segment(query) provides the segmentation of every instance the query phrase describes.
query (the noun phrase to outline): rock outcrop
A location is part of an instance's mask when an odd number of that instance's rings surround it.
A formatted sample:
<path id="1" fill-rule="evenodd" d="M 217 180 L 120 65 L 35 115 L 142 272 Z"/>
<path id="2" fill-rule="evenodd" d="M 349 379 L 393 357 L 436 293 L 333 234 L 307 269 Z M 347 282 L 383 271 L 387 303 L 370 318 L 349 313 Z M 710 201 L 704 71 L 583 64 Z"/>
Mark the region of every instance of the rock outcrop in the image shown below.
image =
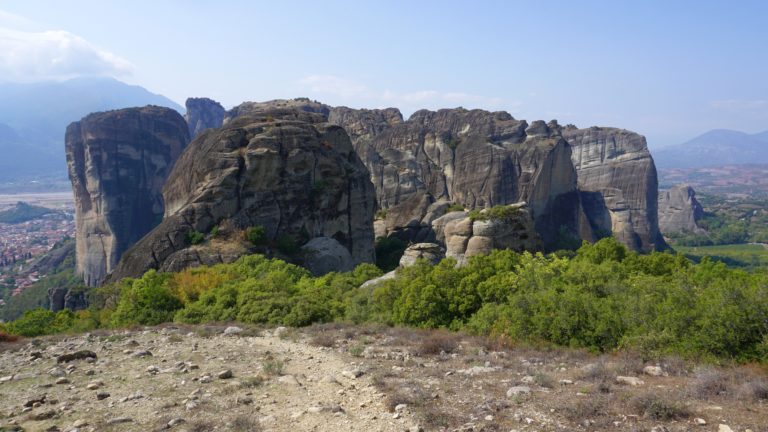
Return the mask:
<path id="1" fill-rule="evenodd" d="M 501 209 L 497 207 L 492 211 L 485 209 L 471 214 L 466 212 L 451 212 L 437 219 L 433 223 L 438 242 L 444 244 L 446 248 L 446 256 L 454 258 L 462 263 L 471 256 L 488 254 L 495 249 L 508 249 L 520 252 L 525 251 L 539 251 L 543 249 L 543 244 L 534 227 L 534 222 L 529 210 L 525 203 L 517 203 Z"/>
<path id="2" fill-rule="evenodd" d="M 590 226 L 599 237 L 611 234 L 632 250 L 646 252 L 666 248 L 658 227 L 657 204 L 658 186 L 656 169 L 644 137 L 633 132 L 621 129 L 596 127 L 578 129 L 572 126 L 561 128 L 553 123 L 550 127 L 559 129 L 572 148 L 571 157 L 576 170 L 581 201 Z"/>
<path id="3" fill-rule="evenodd" d="M 219 128 L 223 123 L 226 111 L 220 103 L 208 98 L 188 98 L 186 101 L 186 112 L 185 116 L 189 129 L 190 137 L 193 139 L 203 131 L 210 128 Z"/>
<path id="4" fill-rule="evenodd" d="M 398 121 L 397 113 L 392 110 L 351 110 L 347 108 L 333 108 L 329 117 L 330 121 L 352 131 L 354 145 L 371 172 L 380 207 L 388 209 L 385 229 L 387 236 L 408 226 L 430 226 L 420 222 L 435 202 L 448 201 L 470 208 L 483 208 L 523 201 L 528 202 L 537 230 L 546 244 L 554 248 L 563 233 L 570 236 L 592 239 L 593 234 L 582 213 L 575 169 L 571 161 L 571 149 L 558 130 L 552 130 L 545 123 L 538 121 L 531 124 L 517 120 L 507 113 L 478 110 L 452 109 L 416 112 L 405 122 Z M 389 217 L 390 212 L 398 218 Z"/>
<path id="5" fill-rule="evenodd" d="M 704 211 L 701 205 L 696 198 L 695 192 L 692 187 L 682 184 L 673 186 L 671 189 L 660 192 L 658 204 L 659 218 L 659 227 L 663 233 L 676 233 L 680 232 L 699 233 L 703 233 L 706 231 L 698 225 L 698 221 L 704 216 Z"/>
<path id="6" fill-rule="evenodd" d="M 69 176 L 74 190 L 76 215 L 76 272 L 89 287 L 99 285 L 118 262 L 123 253 L 161 221 L 164 207 L 161 190 L 176 160 L 189 142 L 189 134 L 186 122 L 176 111 L 164 107 L 148 106 L 92 114 L 68 126 L 66 133 L 66 154 Z"/>
<path id="7" fill-rule="evenodd" d="M 151 268 L 168 271 L 205 263 L 231 260 L 220 251 L 227 251 L 234 257 L 246 252 L 237 247 L 214 247 L 218 241 L 207 241 L 192 245 L 194 234 L 207 233 L 219 226 L 221 238 L 237 238 L 237 233 L 252 227 L 264 227 L 262 243 L 267 252 L 301 263 L 300 246 L 306 245 L 324 257 L 317 261 L 316 272 L 327 270 L 329 262 L 337 258 L 345 269 L 350 267 L 335 247 L 326 247 L 331 239 L 347 250 L 353 265 L 374 260 L 373 216 L 375 205 L 375 192 L 367 170 L 355 152 L 348 136 L 342 128 L 325 123 L 325 114 L 278 104 L 254 104 L 238 108 L 243 114 L 228 120 L 222 128 L 206 130 L 193 141 L 177 163 L 164 188 L 165 216 L 162 223 L 126 253 L 111 279 L 139 275 Z M 326 238 L 320 246 L 310 241 L 316 238 Z"/>

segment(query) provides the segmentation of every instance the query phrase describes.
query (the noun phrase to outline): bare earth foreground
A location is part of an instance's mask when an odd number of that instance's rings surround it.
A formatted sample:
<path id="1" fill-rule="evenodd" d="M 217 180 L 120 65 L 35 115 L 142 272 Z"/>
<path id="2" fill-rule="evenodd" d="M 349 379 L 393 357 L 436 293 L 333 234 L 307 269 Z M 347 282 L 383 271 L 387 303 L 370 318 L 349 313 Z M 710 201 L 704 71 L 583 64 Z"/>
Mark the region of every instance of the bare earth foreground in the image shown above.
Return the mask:
<path id="1" fill-rule="evenodd" d="M 376 327 L 328 325 L 299 330 L 286 329 L 266 330 L 219 326 L 174 326 L 26 340 L 11 344 L 0 344 L 0 431 L 263 431 L 416 431 L 420 430 L 529 431 L 611 430 L 622 431 L 768 431 L 768 382 L 764 371 L 750 367 L 732 368 L 693 367 L 673 358 L 646 364 L 632 355 L 599 356 L 572 350 L 540 350 L 499 347 L 480 339 L 445 332 Z M 76 359 L 60 356 L 80 352 Z"/>

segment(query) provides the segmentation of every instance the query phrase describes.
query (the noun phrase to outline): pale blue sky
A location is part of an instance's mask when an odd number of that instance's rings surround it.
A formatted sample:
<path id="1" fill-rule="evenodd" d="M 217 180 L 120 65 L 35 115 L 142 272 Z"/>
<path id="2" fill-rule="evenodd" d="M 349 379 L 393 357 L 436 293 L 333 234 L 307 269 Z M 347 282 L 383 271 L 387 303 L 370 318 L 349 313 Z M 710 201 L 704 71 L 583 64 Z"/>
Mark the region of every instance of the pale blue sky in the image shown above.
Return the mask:
<path id="1" fill-rule="evenodd" d="M 417 1 L 182 1 L 0 0 L 0 81 L 52 79 L 87 74 L 107 74 L 167 96 L 181 103 L 189 96 L 209 96 L 229 107 L 242 101 L 307 96 L 330 104 L 357 107 L 400 107 L 407 115 L 419 108 L 455 107 L 503 109 L 524 120 L 553 119 L 582 126 L 607 125 L 629 128 L 647 136 L 652 147 L 678 143 L 713 128 L 728 128 L 754 132 L 768 130 L 768 1 Z"/>

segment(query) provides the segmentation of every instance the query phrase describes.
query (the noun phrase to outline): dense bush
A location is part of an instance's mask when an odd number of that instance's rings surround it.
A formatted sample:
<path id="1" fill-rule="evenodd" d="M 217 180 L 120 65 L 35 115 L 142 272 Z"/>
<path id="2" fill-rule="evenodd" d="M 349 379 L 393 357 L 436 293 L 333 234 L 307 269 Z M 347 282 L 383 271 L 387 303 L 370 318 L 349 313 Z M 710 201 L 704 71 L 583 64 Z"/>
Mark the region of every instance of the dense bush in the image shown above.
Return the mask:
<path id="1" fill-rule="evenodd" d="M 252 244 L 256 246 L 262 245 L 267 241 L 266 235 L 266 231 L 264 227 L 259 225 L 259 226 L 250 227 L 246 231 L 246 239 Z"/>
<path id="2" fill-rule="evenodd" d="M 628 347 L 652 358 L 674 353 L 690 357 L 735 359 L 741 361 L 768 361 L 768 272 L 747 273 L 706 259 L 695 265 L 682 256 L 659 252 L 641 256 L 631 252 L 609 237 L 593 245 L 585 244 L 575 253 L 548 255 L 502 251 L 471 258 L 467 264 L 459 267 L 449 258 L 434 266 L 424 262 L 398 270 L 397 278 L 361 289 L 362 283 L 383 274 L 373 265 L 361 265 L 352 272 L 313 277 L 303 268 L 258 255 L 246 256 L 232 264 L 203 267 L 173 274 L 161 274 L 151 270 L 138 280 L 126 279 L 118 285 L 97 290 L 99 300 L 91 301 L 102 309 L 77 313 L 36 310 L 7 325 L 6 331 L 18 335 L 32 335 L 109 325 L 155 324 L 172 320 L 188 323 L 237 320 L 246 323 L 299 326 L 332 321 L 372 322 L 430 328 L 462 329 L 480 335 L 491 335 L 512 342 L 545 343 L 607 351 Z"/>

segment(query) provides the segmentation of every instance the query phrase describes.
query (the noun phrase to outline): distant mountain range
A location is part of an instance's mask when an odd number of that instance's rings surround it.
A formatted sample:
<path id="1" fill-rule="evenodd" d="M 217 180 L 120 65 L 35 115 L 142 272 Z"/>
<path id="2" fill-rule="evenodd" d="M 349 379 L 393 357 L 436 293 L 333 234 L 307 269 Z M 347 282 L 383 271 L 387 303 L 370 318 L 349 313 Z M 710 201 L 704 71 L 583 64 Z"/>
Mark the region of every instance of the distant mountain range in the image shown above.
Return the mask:
<path id="1" fill-rule="evenodd" d="M 728 165 L 753 164 L 768 164 L 768 131 L 752 134 L 732 130 L 716 129 L 705 133 L 684 143 L 660 149 L 652 152 L 657 168 L 699 168 Z"/>
<path id="2" fill-rule="evenodd" d="M 61 82 L 23 83 L 0 83 L 0 182 L 16 181 L 54 174 L 64 176 L 66 172 L 64 149 L 64 137 L 66 126 L 92 112 L 147 105 L 158 105 L 168 107 L 183 113 L 183 107 L 161 95 L 154 94 L 139 86 L 129 85 L 111 78 L 78 78 Z"/>

